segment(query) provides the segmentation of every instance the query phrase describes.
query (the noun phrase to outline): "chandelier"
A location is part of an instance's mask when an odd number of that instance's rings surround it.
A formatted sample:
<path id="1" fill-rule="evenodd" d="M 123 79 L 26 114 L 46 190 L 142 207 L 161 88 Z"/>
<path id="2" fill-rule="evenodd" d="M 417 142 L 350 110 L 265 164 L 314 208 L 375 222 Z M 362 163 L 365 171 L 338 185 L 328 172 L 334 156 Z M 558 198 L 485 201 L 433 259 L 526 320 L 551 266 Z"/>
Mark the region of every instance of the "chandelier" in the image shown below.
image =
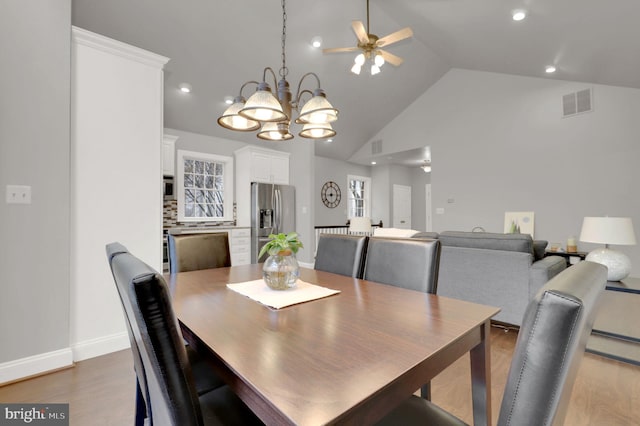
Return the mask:
<path id="1" fill-rule="evenodd" d="M 248 132 L 258 130 L 257 137 L 265 140 L 276 141 L 290 140 L 294 137 L 290 130 L 293 110 L 299 113 L 294 122 L 303 126 L 298 136 L 314 139 L 322 139 L 332 137 L 336 134 L 331 125 L 337 118 L 338 111 L 327 101 L 325 92 L 320 86 L 320 78 L 314 73 L 310 72 L 303 75 L 298 84 L 295 97 L 293 97 L 286 79 L 288 72 L 285 49 L 286 39 L 286 1 L 282 0 L 282 35 L 281 39 L 282 53 L 282 65 L 279 71 L 280 79 L 277 83 L 277 97 L 272 92 L 267 80 L 269 73 L 272 77 L 275 84 L 277 79 L 273 68 L 267 67 L 263 70 L 262 82 L 252 81 L 245 82 L 241 87 L 238 95 L 230 106 L 217 121 L 219 125 L 231 130 Z M 307 89 L 301 90 L 303 82 L 309 76 L 314 76 L 318 86 L 312 91 Z M 245 100 L 242 93 L 245 87 L 254 83 L 257 87 L 255 93 Z M 309 100 L 303 103 L 304 94 L 310 96 Z"/>

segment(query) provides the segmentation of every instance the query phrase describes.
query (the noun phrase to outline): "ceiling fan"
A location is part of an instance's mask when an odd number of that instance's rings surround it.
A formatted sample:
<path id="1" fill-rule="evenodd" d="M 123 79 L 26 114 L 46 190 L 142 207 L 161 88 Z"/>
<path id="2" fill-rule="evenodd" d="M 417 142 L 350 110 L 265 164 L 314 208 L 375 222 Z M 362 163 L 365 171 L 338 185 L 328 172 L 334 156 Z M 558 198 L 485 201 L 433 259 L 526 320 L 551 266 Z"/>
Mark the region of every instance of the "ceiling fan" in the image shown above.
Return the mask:
<path id="1" fill-rule="evenodd" d="M 362 66 L 366 60 L 372 60 L 371 74 L 374 75 L 380 72 L 380 67 L 386 62 L 390 63 L 395 66 L 402 65 L 403 59 L 380 48 L 382 48 L 410 37 L 414 34 L 409 26 L 381 38 L 374 34 L 370 33 L 369 18 L 369 0 L 367 0 L 367 22 L 366 31 L 362 21 L 352 21 L 352 28 L 358 40 L 357 47 L 331 48 L 323 49 L 323 54 L 332 53 L 358 51 L 363 51 L 355 59 L 355 63 L 351 70 L 354 74 L 359 74 Z"/>

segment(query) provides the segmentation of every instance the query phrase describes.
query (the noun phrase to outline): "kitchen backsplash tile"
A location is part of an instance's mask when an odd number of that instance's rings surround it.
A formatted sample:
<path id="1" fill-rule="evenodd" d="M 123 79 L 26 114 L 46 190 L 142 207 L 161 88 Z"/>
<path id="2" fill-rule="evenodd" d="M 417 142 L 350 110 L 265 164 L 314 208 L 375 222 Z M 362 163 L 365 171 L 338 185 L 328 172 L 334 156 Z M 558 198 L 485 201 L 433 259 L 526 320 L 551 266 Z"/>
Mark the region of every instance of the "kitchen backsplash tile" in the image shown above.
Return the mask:
<path id="1" fill-rule="evenodd" d="M 210 227 L 231 226 L 235 226 L 236 210 L 236 204 L 233 205 L 234 213 L 233 215 L 234 221 L 213 222 L 177 222 L 177 200 L 164 200 L 163 211 L 163 228 L 166 229 L 178 227 L 184 227 L 203 228 Z"/>

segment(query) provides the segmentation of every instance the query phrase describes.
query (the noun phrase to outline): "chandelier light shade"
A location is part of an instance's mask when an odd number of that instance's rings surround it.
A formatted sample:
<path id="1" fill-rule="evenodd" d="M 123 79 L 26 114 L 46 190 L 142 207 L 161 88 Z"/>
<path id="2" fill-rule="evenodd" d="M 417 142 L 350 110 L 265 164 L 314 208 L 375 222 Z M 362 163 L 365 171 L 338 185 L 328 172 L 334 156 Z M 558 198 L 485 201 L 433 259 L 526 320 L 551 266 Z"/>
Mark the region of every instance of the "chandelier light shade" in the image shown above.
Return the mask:
<path id="1" fill-rule="evenodd" d="M 627 217 L 585 217 L 583 221 L 580 237 L 580 241 L 601 244 L 605 244 L 605 248 L 600 248 L 592 251 L 587 255 L 586 260 L 591 261 L 605 265 L 608 269 L 608 281 L 618 281 L 627 277 L 631 270 L 631 262 L 628 256 L 621 252 L 609 248 L 609 244 L 618 245 L 636 245 L 636 239 L 631 218 Z"/>
<path id="2" fill-rule="evenodd" d="M 234 99 L 234 104 L 229 107 L 218 120 L 218 124 L 228 129 L 238 131 L 253 131 L 258 129 L 257 138 L 273 141 L 282 141 L 292 139 L 293 135 L 289 130 L 291 122 L 304 125 L 299 135 L 306 138 L 321 139 L 336 136 L 335 132 L 330 124 L 337 120 L 338 110 L 331 105 L 327 99 L 325 93 L 321 87 L 319 77 L 314 73 L 307 73 L 300 79 L 295 97 L 291 93 L 286 77 L 288 73 L 285 44 L 286 40 L 286 0 L 281 1 L 283 19 L 282 34 L 282 65 L 279 71 L 280 81 L 276 83 L 276 74 L 270 67 L 264 69 L 262 82 L 250 81 L 243 84 L 240 90 L 240 94 Z M 257 84 L 256 92 L 245 101 L 242 95 L 242 91 L 247 84 Z M 312 91 L 308 89 L 301 90 L 303 83 L 308 76 L 314 76 L 318 84 Z M 272 75 L 277 87 L 277 96 L 272 92 L 267 80 L 268 73 Z M 312 97 L 306 103 L 302 103 L 302 97 L 307 94 Z M 298 116 L 294 121 L 292 116 L 294 111 L 299 112 Z"/>
<path id="3" fill-rule="evenodd" d="M 245 99 L 241 96 L 239 96 L 234 99 L 234 103 L 229 107 L 217 121 L 219 125 L 228 129 L 238 131 L 253 131 L 258 129 L 262 126 L 259 121 L 248 119 L 240 115 L 239 112 L 245 105 Z"/>
<path id="4" fill-rule="evenodd" d="M 322 89 L 316 89 L 314 92 L 314 96 L 306 103 L 304 105 L 300 112 L 298 119 L 295 121 L 299 123 L 328 124 L 337 120 L 338 111 L 327 101 L 325 93 Z"/>
<path id="5" fill-rule="evenodd" d="M 259 84 L 257 91 L 248 99 L 244 106 L 238 113 L 245 118 L 265 122 L 276 122 L 281 121 L 287 118 L 279 101 L 272 93 L 269 85 L 264 81 Z"/>
<path id="6" fill-rule="evenodd" d="M 302 137 L 317 139 L 324 139 L 332 137 L 336 134 L 332 127 L 329 123 L 321 123 L 317 124 L 313 123 L 304 124 L 302 131 L 298 134 Z"/>
<path id="7" fill-rule="evenodd" d="M 289 131 L 287 122 L 282 122 L 278 123 L 272 122 L 268 122 L 263 125 L 260 131 L 257 135 L 260 139 L 272 141 L 284 141 L 292 139 L 294 137 Z"/>

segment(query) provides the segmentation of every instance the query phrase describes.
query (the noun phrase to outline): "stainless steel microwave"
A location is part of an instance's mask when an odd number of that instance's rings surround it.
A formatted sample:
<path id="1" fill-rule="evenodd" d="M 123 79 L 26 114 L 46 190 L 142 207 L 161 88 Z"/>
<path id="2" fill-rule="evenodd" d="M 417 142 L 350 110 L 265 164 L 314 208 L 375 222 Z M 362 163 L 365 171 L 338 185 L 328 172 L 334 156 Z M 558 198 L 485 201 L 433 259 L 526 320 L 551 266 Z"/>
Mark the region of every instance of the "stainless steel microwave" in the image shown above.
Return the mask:
<path id="1" fill-rule="evenodd" d="M 163 183 L 164 199 L 167 200 L 174 200 L 175 198 L 175 192 L 174 178 L 171 176 L 164 176 L 163 179 Z"/>

